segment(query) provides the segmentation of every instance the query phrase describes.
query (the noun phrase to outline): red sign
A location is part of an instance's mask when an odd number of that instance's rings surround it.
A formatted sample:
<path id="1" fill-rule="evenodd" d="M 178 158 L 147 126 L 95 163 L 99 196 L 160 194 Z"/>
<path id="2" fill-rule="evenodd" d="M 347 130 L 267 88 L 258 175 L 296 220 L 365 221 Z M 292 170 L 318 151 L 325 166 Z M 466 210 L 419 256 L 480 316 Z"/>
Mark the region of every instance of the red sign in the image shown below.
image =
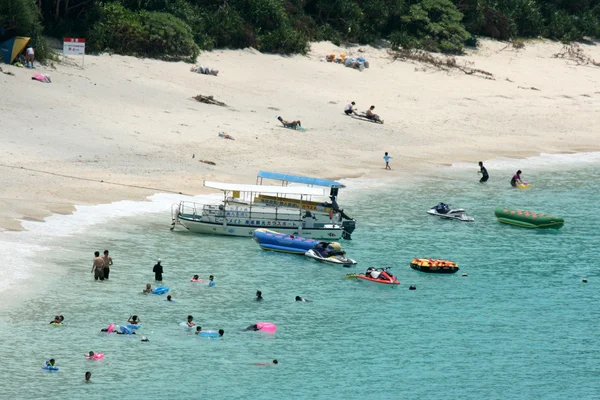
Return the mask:
<path id="1" fill-rule="evenodd" d="M 83 38 L 64 38 L 64 42 L 73 43 L 84 43 L 87 41 Z"/>

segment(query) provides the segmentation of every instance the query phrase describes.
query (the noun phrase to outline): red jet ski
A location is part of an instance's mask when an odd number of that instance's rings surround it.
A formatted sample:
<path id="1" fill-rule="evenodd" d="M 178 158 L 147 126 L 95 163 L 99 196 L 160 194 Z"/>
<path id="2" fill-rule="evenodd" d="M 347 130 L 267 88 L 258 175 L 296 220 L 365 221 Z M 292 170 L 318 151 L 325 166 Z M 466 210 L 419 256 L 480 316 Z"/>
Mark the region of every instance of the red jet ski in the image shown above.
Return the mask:
<path id="1" fill-rule="evenodd" d="M 390 267 L 380 269 L 369 267 L 365 274 L 357 274 L 356 278 L 361 280 L 389 285 L 399 285 L 400 283 L 397 278 L 388 271 Z"/>

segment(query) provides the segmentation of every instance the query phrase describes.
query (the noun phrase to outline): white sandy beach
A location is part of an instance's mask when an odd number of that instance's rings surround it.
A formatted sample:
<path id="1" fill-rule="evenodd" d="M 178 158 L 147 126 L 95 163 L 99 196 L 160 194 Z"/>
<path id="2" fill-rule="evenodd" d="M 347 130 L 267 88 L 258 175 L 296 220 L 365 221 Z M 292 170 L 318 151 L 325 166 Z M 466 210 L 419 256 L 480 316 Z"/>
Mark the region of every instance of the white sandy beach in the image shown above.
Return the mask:
<path id="1" fill-rule="evenodd" d="M 50 85 L 31 80 L 34 71 L 1 64 L 1 68 L 15 75 L 0 74 L 0 140 L 3 146 L 0 155 L 0 230 L 21 230 L 20 219 L 42 219 L 53 213 L 71 213 L 75 204 L 98 204 L 124 199 L 142 199 L 156 192 L 171 191 L 193 194 L 203 193 L 202 181 L 207 178 L 252 184 L 259 169 L 331 178 L 400 174 L 431 165 L 483 161 L 500 156 L 521 157 L 546 153 L 564 153 L 600 150 L 600 138 L 596 131 L 600 121 L 600 67 L 576 65 L 573 61 L 553 57 L 563 45 L 546 41 L 529 42 L 518 52 L 503 42 L 487 41 L 459 61 L 494 74 L 494 81 L 456 71 L 445 72 L 409 62 L 393 62 L 386 51 L 365 47 L 342 50 L 329 43 L 315 43 L 309 56 L 286 57 L 260 54 L 253 50 L 231 51 L 222 50 L 201 54 L 197 63 L 220 70 L 218 77 L 190 73 L 190 64 L 105 55 L 85 57 L 85 68 L 64 64 L 34 70 L 52 76 Z M 326 54 L 342 52 L 367 57 L 371 67 L 362 72 L 320 61 Z M 353 100 L 362 112 L 373 104 L 386 125 L 379 125 L 346 117 L 342 111 L 345 104 Z M 279 114 L 286 120 L 300 119 L 308 132 L 298 132 L 283 128 L 275 118 Z M 199 94 L 210 95 L 228 104 L 227 108 L 199 103 L 191 98 Z M 600 62 L 599 46 L 581 45 L 587 55 Z M 393 171 L 385 171 L 382 156 L 386 150 L 391 154 Z M 35 172 L 21 167 L 88 179 L 82 180 Z M 95 182 L 100 180 L 152 188 L 145 189 Z M 218 138 L 220 130 L 232 135 L 235 141 Z M 198 161 L 214 161 L 215 167 Z"/>

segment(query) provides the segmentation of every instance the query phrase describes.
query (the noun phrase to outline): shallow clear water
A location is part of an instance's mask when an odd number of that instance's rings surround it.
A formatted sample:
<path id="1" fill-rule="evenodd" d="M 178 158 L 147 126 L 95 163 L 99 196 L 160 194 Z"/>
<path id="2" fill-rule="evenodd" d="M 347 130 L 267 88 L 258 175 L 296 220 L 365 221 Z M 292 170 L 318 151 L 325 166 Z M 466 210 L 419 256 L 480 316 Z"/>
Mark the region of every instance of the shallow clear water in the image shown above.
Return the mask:
<path id="1" fill-rule="evenodd" d="M 360 265 L 351 269 L 318 264 L 302 257 L 261 251 L 251 239 L 202 236 L 180 231 L 169 232 L 169 210 L 125 216 L 82 229 L 70 236 L 53 237 L 51 233 L 36 237 L 37 255 L 44 261 L 30 280 L 36 294 L 0 315 L 0 347 L 4 376 L 0 381 L 1 398 L 105 398 L 113 395 L 134 398 L 265 398 L 427 399 L 436 398 L 497 399 L 597 399 L 600 392 L 598 321 L 600 317 L 597 256 L 599 215 L 593 211 L 598 200 L 600 166 L 594 163 L 571 166 L 520 161 L 534 185 L 531 190 L 513 190 L 507 186 L 513 169 L 512 160 L 489 165 L 491 180 L 480 186 L 473 165 L 437 169 L 401 182 L 348 181 L 349 188 L 341 195 L 340 202 L 360 222 L 352 241 L 342 243 Z M 492 212 L 500 204 L 564 216 L 567 224 L 559 231 L 532 231 L 497 223 Z M 389 264 L 402 283 L 399 288 L 388 288 L 344 278 L 346 273 Z M 408 268 L 412 257 L 437 257 L 455 260 L 462 270 L 450 276 L 424 274 Z M 152 267 L 157 257 L 162 258 L 165 270 L 163 283 L 171 288 L 176 303 L 167 303 L 164 296 L 141 295 L 144 284 L 153 282 Z M 110 323 L 124 323 L 130 314 L 138 314 L 150 343 L 141 343 L 139 336 L 109 335 L 99 332 Z M 109 281 L 95 282 L 90 272 L 92 251 L 110 249 L 115 263 Z M 440 201 L 465 208 L 477 222 L 442 221 L 424 212 Z M 223 340 L 201 339 L 179 325 L 189 313 L 205 329 L 225 329 Z M 278 324 L 275 336 L 236 331 L 260 320 Z M 195 272 L 205 279 L 212 273 L 216 278 L 216 288 L 188 282 Z M 40 365 L 53 356 L 61 370 L 55 374 L 40 370 Z M 58 328 L 47 324 L 57 312 L 66 316 L 66 325 Z M 85 360 L 83 354 L 91 350 L 105 353 L 104 361 Z M 259 367 L 250 364 L 275 359 L 281 363 L 275 367 Z M 85 370 L 93 373 L 91 385 L 82 383 Z M 262 290 L 264 302 L 253 302 L 255 290 Z M 309 303 L 295 303 L 296 294 L 314 300 Z M 411 283 L 417 286 L 416 292 L 407 290 Z"/>

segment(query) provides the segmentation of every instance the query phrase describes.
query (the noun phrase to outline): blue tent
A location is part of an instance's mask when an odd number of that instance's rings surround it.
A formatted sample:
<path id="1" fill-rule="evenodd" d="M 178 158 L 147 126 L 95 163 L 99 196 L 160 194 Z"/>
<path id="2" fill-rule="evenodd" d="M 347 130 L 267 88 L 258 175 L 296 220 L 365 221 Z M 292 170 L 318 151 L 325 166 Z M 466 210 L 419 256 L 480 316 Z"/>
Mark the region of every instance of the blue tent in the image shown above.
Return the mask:
<path id="1" fill-rule="evenodd" d="M 30 37 L 20 37 L 18 36 L 0 43 L 0 60 L 7 64 L 12 64 L 16 58 L 25 48 L 30 41 Z"/>

